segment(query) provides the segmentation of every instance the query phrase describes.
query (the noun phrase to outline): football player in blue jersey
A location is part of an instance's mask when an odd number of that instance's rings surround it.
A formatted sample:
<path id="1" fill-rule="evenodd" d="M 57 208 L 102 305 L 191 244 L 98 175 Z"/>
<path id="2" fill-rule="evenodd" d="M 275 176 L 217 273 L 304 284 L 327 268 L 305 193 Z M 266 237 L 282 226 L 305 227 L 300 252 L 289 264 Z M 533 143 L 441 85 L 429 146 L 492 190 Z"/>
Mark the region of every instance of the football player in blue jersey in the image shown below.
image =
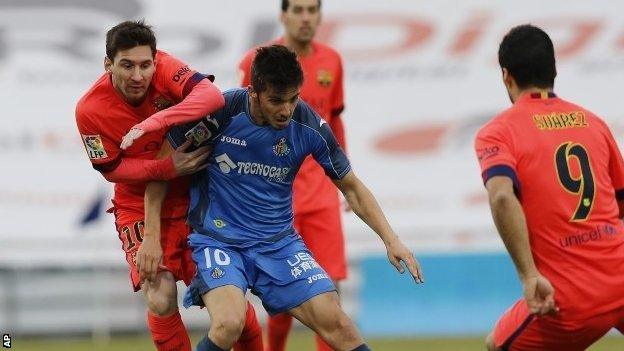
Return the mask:
<path id="1" fill-rule="evenodd" d="M 197 274 L 186 294 L 184 304 L 206 306 L 211 318 L 209 334 L 197 346 L 198 351 L 229 350 L 244 328 L 246 307 L 245 293 L 249 289 L 259 297 L 270 314 L 288 312 L 316 332 L 335 350 L 369 350 L 351 319 L 342 311 L 333 282 L 318 264 L 293 227 L 292 186 L 296 172 L 306 157 L 311 154 L 342 192 L 355 213 L 383 240 L 389 260 L 399 272 L 404 273 L 403 263 L 418 284 L 424 280 L 417 260 L 391 228 L 373 195 L 353 172 L 347 158 L 336 141 L 327 123 L 298 97 L 304 76 L 295 54 L 282 45 L 260 47 L 252 65 L 251 86 L 245 89 L 233 89 L 225 92 L 225 107 L 201 121 L 175 128 L 167 135 L 173 148 L 190 139 L 198 146 L 212 143 L 213 151 L 207 169 L 195 174 L 191 185 L 188 223 L 194 229 L 188 240 L 197 266 Z M 166 193 L 166 183 L 150 183 L 146 192 L 146 226 L 152 226 L 154 219 L 158 219 L 160 204 Z"/>

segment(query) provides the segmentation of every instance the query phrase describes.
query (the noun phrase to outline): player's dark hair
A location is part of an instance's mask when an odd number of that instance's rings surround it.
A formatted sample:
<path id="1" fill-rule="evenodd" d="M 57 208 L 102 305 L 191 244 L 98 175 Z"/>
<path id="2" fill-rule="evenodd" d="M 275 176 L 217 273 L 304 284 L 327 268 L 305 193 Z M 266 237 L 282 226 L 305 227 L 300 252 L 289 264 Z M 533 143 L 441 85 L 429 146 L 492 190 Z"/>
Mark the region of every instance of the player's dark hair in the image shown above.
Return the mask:
<path id="1" fill-rule="evenodd" d="M 512 28 L 505 36 L 499 46 L 498 57 L 501 68 L 506 68 L 511 76 L 514 78 L 519 88 L 523 89 L 532 86 L 540 88 L 552 88 L 554 85 L 554 80 L 556 76 L 556 69 L 554 49 L 553 44 L 549 36 L 541 29 L 530 24 L 526 24 Z"/>
<path id="2" fill-rule="evenodd" d="M 288 0 L 282 0 L 281 4 L 281 8 L 282 12 L 286 12 L 288 9 L 290 5 L 290 1 Z M 318 0 L 318 8 L 320 11 L 321 5 L 321 0 Z"/>
<path id="3" fill-rule="evenodd" d="M 154 33 L 149 25 L 146 25 L 142 19 L 138 21 L 125 21 L 115 26 L 108 31 L 106 35 L 106 54 L 109 59 L 113 61 L 118 51 L 131 49 L 137 46 L 149 45 L 151 49 L 153 58 L 156 54 L 156 39 Z"/>
<path id="4" fill-rule="evenodd" d="M 259 93 L 264 91 L 269 87 L 278 92 L 283 92 L 293 88 L 301 86 L 303 82 L 303 71 L 297 59 L 296 54 L 284 46 L 280 45 L 272 45 L 258 48 L 251 67 L 251 84 L 254 90 Z"/>

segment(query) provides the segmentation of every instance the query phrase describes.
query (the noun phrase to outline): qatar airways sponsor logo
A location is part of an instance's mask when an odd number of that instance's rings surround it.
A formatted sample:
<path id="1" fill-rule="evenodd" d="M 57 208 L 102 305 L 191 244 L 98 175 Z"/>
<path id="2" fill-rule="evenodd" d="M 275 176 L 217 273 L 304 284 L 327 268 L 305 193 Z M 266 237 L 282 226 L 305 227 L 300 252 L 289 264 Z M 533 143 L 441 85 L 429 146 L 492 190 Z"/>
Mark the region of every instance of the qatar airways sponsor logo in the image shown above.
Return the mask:
<path id="1" fill-rule="evenodd" d="M 609 240 L 615 237 L 618 233 L 618 229 L 610 224 L 606 224 L 602 225 L 596 225 L 593 229 L 585 231 L 578 232 L 559 239 L 559 243 L 562 248 L 566 248 L 575 246 L 584 245 L 591 242 L 603 240 Z"/>
<path id="2" fill-rule="evenodd" d="M 254 175 L 263 177 L 269 181 L 283 183 L 291 171 L 291 167 L 279 167 L 256 162 L 249 162 L 241 161 L 235 162 L 225 153 L 214 157 L 222 173 L 227 174 L 233 172 L 237 172 L 241 175 Z"/>

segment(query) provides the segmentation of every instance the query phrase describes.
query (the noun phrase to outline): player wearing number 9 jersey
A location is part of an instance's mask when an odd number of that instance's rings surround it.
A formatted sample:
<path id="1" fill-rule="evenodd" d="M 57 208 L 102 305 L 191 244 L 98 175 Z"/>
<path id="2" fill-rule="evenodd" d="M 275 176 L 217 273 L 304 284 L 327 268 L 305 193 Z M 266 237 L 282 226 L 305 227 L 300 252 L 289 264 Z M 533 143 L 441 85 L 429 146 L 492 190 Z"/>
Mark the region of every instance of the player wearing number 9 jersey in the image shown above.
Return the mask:
<path id="1" fill-rule="evenodd" d="M 501 43 L 499 56 L 505 84 L 514 105 L 484 125 L 477 135 L 475 147 L 496 225 L 515 264 L 524 287 L 524 296 L 501 317 L 487 341 L 489 350 L 584 350 L 613 327 L 624 330 L 624 230 L 620 200 L 624 199 L 624 162 L 609 128 L 602 120 L 586 109 L 557 97 L 552 91 L 556 72 L 553 47 L 548 35 L 536 27 L 526 25 L 513 28 Z"/>

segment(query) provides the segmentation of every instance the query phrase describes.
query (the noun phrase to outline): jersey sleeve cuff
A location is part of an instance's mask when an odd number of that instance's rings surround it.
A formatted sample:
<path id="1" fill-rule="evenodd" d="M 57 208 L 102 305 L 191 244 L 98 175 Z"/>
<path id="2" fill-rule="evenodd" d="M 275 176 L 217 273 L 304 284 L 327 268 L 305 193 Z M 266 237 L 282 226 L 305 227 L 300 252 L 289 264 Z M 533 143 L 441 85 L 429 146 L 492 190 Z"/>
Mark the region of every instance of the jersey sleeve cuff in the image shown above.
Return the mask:
<path id="1" fill-rule="evenodd" d="M 514 169 L 510 166 L 500 164 L 502 165 L 495 165 L 485 170 L 482 174 L 483 184 L 485 185 L 490 178 L 497 176 L 505 176 L 511 179 L 513 183 L 515 192 L 519 195 L 520 189 L 520 183 L 516 173 Z"/>

